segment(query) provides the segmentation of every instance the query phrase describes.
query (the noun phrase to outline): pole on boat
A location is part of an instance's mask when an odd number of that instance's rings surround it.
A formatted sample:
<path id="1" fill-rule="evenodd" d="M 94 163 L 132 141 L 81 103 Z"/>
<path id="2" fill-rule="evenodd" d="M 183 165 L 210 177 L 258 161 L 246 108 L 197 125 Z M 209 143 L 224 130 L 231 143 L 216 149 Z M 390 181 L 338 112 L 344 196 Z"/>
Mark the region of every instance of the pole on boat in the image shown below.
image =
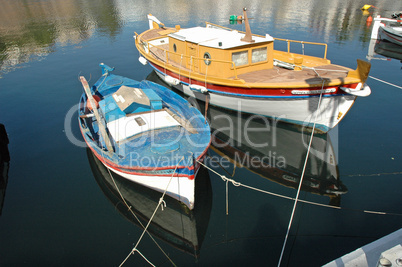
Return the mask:
<path id="1" fill-rule="evenodd" d="M 246 11 L 247 11 L 247 8 L 243 8 L 243 15 L 245 23 L 246 34 L 245 35 L 241 40 L 242 41 L 248 42 L 252 43 L 256 41 L 252 39 L 252 35 L 251 30 L 248 19 Z"/>
<path id="2" fill-rule="evenodd" d="M 98 122 L 99 132 L 100 130 L 101 135 L 105 142 L 107 150 L 110 152 L 114 152 L 113 147 L 110 140 L 105 127 L 102 121 L 99 113 L 96 107 L 96 104 L 94 99 L 91 93 L 90 88 L 87 81 L 84 76 L 80 76 L 80 80 L 82 84 L 88 100 L 93 108 L 93 110 L 95 117 Z"/>

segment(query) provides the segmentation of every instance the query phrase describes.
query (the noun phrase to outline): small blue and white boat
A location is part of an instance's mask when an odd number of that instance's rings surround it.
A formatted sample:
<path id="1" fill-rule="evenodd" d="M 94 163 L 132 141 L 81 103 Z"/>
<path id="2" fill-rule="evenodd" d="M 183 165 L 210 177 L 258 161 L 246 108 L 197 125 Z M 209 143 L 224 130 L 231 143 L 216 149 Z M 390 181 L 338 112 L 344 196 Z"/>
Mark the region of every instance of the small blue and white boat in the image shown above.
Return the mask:
<path id="1" fill-rule="evenodd" d="M 200 166 L 199 162 L 204 159 L 211 142 L 211 135 L 209 125 L 201 113 L 184 99 L 167 88 L 149 81 L 140 82 L 110 73 L 115 69 L 101 63 L 102 77 L 90 88 L 85 78 L 81 75 L 80 79 L 85 91 L 80 100 L 79 111 L 79 126 L 84 139 L 88 146 L 99 160 L 110 170 L 125 178 L 166 194 L 182 202 L 190 209 L 194 209 L 194 196 L 195 178 Z"/>

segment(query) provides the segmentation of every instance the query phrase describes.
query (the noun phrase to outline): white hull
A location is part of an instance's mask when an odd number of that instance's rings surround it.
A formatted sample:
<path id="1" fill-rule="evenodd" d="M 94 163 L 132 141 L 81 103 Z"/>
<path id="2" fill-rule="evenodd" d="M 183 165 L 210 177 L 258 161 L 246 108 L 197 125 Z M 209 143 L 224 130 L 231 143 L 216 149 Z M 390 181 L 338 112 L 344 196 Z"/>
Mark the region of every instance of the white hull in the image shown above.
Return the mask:
<path id="1" fill-rule="evenodd" d="M 105 165 L 109 169 L 119 175 L 127 179 L 150 188 L 154 190 L 158 191 L 162 193 L 166 191 L 166 195 L 178 200 L 185 204 L 190 210 L 194 209 L 195 193 L 195 179 L 190 180 L 186 177 L 157 176 L 150 176 L 129 174 L 116 170 Z"/>
<path id="2" fill-rule="evenodd" d="M 315 120 L 317 129 L 326 132 L 336 126 L 343 118 L 356 100 L 356 96 L 348 94 L 333 96 L 323 96 L 321 102 L 317 118 L 315 114 L 318 104 L 320 98 L 317 96 L 313 97 L 293 98 L 260 98 L 236 97 L 209 92 L 209 104 L 241 112 L 261 115 L 275 119 L 309 127 L 312 127 Z M 184 84 L 178 84 L 173 86 L 188 96 L 194 97 L 200 100 L 205 101 L 207 95 L 191 90 L 189 86 Z M 164 75 L 157 71 L 157 75 L 164 80 Z"/>
<path id="3" fill-rule="evenodd" d="M 378 17 L 374 18 L 374 23 L 371 36 L 371 39 L 377 39 L 386 40 L 393 43 L 400 45 L 402 45 L 402 26 L 397 26 L 389 25 L 389 24 L 399 22 L 396 19 L 382 18 L 380 16 L 376 16 Z"/>
<path id="4" fill-rule="evenodd" d="M 379 29 L 379 36 L 381 40 L 386 40 L 388 41 L 402 46 L 402 27 L 394 27 L 380 26 Z"/>

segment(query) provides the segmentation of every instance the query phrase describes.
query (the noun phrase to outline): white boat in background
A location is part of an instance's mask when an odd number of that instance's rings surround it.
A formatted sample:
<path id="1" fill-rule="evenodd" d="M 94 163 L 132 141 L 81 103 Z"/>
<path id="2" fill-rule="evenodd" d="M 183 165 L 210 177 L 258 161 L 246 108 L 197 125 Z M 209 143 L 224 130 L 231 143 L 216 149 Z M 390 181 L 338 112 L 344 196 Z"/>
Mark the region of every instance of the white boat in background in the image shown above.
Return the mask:
<path id="1" fill-rule="evenodd" d="M 401 15 L 402 17 L 402 12 L 392 14 L 392 18 L 385 18 L 378 16 L 374 19 L 374 23 L 371 38 L 374 39 L 379 39 L 388 41 L 402 46 L 402 22 Z"/>

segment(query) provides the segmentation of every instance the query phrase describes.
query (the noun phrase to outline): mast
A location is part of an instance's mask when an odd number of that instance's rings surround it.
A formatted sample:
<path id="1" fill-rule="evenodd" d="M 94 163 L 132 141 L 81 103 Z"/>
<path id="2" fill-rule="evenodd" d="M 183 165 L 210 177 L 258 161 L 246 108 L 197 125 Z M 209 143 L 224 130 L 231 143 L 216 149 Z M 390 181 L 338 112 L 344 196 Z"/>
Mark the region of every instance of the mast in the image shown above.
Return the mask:
<path id="1" fill-rule="evenodd" d="M 246 34 L 245 34 L 244 38 L 241 39 L 241 41 L 252 43 L 256 41 L 252 39 L 252 35 L 246 11 L 247 11 L 247 8 L 244 7 L 243 10 L 243 15 L 245 23 Z"/>

